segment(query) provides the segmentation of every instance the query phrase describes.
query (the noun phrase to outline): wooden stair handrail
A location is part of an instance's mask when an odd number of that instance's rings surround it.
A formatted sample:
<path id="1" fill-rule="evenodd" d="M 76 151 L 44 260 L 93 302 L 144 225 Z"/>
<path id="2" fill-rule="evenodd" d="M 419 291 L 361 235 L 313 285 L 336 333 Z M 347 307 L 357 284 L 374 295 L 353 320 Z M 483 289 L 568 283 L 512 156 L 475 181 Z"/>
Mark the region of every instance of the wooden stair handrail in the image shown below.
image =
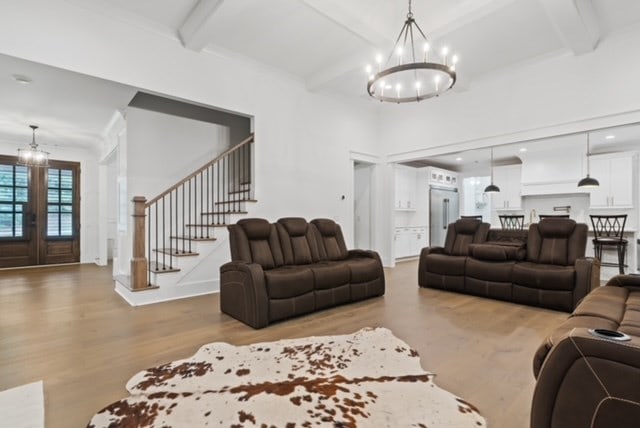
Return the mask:
<path id="1" fill-rule="evenodd" d="M 145 207 L 150 207 L 151 205 L 170 193 L 205 170 L 241 147 L 254 142 L 254 133 L 251 133 L 247 138 L 238 144 L 224 152 L 220 155 L 214 159 L 208 162 L 204 165 L 163 192 L 162 193 L 146 202 Z"/>

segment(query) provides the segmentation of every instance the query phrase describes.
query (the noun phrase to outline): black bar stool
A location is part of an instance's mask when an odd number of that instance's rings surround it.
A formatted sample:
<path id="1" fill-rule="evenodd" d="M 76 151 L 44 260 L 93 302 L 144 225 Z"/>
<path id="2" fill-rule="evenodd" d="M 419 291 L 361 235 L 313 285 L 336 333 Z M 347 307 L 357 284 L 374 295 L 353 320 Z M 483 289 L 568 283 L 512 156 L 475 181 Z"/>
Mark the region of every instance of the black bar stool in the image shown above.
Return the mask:
<path id="1" fill-rule="evenodd" d="M 590 215 L 594 233 L 594 237 L 593 241 L 595 257 L 601 260 L 601 265 L 606 266 L 618 266 L 620 274 L 624 274 L 624 269 L 626 266 L 624 263 L 628 242 L 623 236 L 627 215 Z M 606 263 L 602 261 L 602 252 L 604 246 L 615 246 L 617 251 L 618 259 L 618 263 Z"/>
<path id="2" fill-rule="evenodd" d="M 501 225 L 502 230 L 524 230 L 524 221 L 525 215 L 499 215 L 499 218 Z"/>

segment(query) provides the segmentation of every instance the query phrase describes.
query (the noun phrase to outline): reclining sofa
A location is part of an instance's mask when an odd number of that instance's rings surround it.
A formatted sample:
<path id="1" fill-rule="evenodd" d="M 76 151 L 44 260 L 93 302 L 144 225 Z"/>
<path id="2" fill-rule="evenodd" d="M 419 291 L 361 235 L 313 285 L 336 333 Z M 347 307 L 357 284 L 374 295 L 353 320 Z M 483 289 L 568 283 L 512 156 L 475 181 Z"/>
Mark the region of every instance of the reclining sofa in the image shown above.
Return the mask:
<path id="1" fill-rule="evenodd" d="M 282 218 L 272 225 L 265 219 L 242 219 L 228 227 L 232 261 L 220 267 L 220 310 L 254 328 L 262 328 L 276 321 L 347 303 L 383 295 L 385 291 L 385 281 L 383 267 L 379 256 L 375 251 L 347 250 L 340 226 L 330 219 L 318 219 L 308 222 L 302 218 Z"/>
<path id="2" fill-rule="evenodd" d="M 591 289 L 599 284 L 600 266 L 598 260 L 584 257 L 587 239 L 587 226 L 565 218 L 548 218 L 531 225 L 527 232 L 489 230 L 488 224 L 472 219 L 461 219 L 450 225 L 444 247 L 427 247 L 422 250 L 419 262 L 419 286 L 437 288 L 530 305 L 571 312 L 577 304 Z"/>
<path id="3" fill-rule="evenodd" d="M 566 321 L 555 329 L 543 342 L 534 357 L 533 370 L 537 380 L 532 403 L 530 428 L 628 428 L 640 426 L 640 276 L 619 275 L 614 277 L 604 286 L 597 288 L 584 298 Z"/>

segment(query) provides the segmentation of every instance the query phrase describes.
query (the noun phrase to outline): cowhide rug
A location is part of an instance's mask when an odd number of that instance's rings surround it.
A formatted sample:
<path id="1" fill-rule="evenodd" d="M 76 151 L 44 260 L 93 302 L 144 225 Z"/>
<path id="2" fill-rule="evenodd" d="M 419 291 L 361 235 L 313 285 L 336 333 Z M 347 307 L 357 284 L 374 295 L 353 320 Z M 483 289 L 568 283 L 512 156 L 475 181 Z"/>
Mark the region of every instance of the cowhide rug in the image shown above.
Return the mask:
<path id="1" fill-rule="evenodd" d="M 214 343 L 203 346 L 193 357 L 146 370 L 135 375 L 126 386 L 131 395 L 108 406 L 94 416 L 88 427 L 201 427 L 205 426 L 258 427 L 304 427 L 321 426 L 344 427 L 426 427 L 430 428 L 485 427 L 486 422 L 473 405 L 433 384 L 435 375 L 422 370 L 417 352 L 383 328 L 362 330 L 350 335 L 314 337 L 256 344 L 236 347 L 225 343 Z"/>

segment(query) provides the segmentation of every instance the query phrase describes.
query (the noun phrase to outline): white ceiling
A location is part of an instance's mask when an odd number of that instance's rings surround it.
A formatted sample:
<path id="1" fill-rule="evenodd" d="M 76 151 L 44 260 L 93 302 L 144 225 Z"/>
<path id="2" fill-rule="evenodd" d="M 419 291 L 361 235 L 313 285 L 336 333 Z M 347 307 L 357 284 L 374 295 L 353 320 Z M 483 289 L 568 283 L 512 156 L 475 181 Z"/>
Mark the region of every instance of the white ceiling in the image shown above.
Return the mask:
<path id="1" fill-rule="evenodd" d="M 262 63 L 306 83 L 310 90 L 328 92 L 348 97 L 367 99 L 364 67 L 377 53 L 388 54 L 406 17 L 407 1 L 400 0 L 66 0 L 79 8 L 88 8 L 104 16 L 178 41 L 186 48 L 208 56 L 211 52 L 234 53 L 236 58 L 245 58 L 253 64 Z M 551 55 L 586 54 L 611 35 L 640 25 L 640 0 L 413 0 L 413 15 L 434 46 L 448 46 L 461 57 L 458 67 L 459 90 L 494 71 L 529 63 Z M 43 142 L 64 140 L 73 144 L 99 137 L 114 111 L 125 106 L 136 89 L 0 56 L 0 128 L 22 138 L 28 134 L 28 123 L 39 122 Z M 35 82 L 27 86 L 17 85 L 9 76 L 15 73 L 28 74 Z"/>
<path id="2" fill-rule="evenodd" d="M 103 131 L 116 111 L 124 109 L 135 94 L 137 89 L 120 84 L 27 61 L 0 54 L 0 122 L 0 138 L 5 141 L 19 143 L 27 143 L 31 141 L 31 133 L 30 124 L 39 125 L 36 135 L 36 142 L 44 147 L 65 146 L 95 147 L 101 140 Z M 27 76 L 33 81 L 29 84 L 18 83 L 12 75 Z"/>

